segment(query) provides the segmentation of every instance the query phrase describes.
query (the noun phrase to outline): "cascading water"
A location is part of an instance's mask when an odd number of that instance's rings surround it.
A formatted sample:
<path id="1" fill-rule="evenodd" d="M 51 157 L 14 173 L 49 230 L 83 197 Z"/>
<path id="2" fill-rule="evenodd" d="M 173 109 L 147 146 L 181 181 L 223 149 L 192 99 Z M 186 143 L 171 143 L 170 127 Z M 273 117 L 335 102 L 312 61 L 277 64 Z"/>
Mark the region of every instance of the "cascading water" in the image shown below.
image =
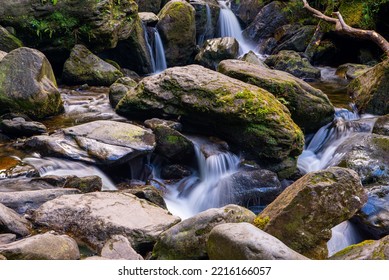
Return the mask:
<path id="1" fill-rule="evenodd" d="M 165 54 L 165 52 L 162 40 L 158 31 L 156 28 L 153 28 L 154 40 L 154 47 L 155 67 L 155 73 L 157 73 L 161 72 L 167 68 L 167 64 Z"/>
<path id="2" fill-rule="evenodd" d="M 332 228 L 332 237 L 327 243 L 328 252 L 328 256 L 331 256 L 343 249 L 353 244 L 356 244 L 363 241 L 364 239 L 356 226 L 349 221 L 345 221 L 340 224 Z"/>
<path id="3" fill-rule="evenodd" d="M 204 32 L 199 37 L 197 41 L 198 46 L 202 46 L 205 41 L 206 40 L 211 38 L 211 36 L 209 34 L 213 29 L 212 23 L 211 12 L 210 6 L 206 2 L 206 23 Z"/>
<path id="4" fill-rule="evenodd" d="M 142 27 L 144 31 L 144 36 L 146 43 L 147 48 L 151 59 L 152 70 L 151 68 L 152 73 L 155 73 L 156 71 L 156 65 L 155 58 L 153 52 L 153 50 L 150 43 L 149 36 L 147 31 L 147 27 L 143 24 L 142 23 Z"/>

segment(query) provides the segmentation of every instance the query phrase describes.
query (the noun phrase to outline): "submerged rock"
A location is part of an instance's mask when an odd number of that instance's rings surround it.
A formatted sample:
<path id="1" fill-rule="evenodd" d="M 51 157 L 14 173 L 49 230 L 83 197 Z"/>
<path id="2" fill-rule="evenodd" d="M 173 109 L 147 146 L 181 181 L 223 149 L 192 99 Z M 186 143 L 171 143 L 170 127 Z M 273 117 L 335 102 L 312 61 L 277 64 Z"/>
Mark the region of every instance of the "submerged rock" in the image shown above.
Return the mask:
<path id="1" fill-rule="evenodd" d="M 315 131 L 324 125 L 332 121 L 334 116 L 334 108 L 326 95 L 321 91 L 313 87 L 301 80 L 287 73 L 281 71 L 268 69 L 242 61 L 236 60 L 226 60 L 219 63 L 218 71 L 226 75 L 243 81 L 255 85 L 268 91 L 278 98 L 290 110 L 293 121 L 307 132 L 311 131 Z"/>
<path id="2" fill-rule="evenodd" d="M 210 233 L 207 244 L 207 252 L 210 259 L 215 260 L 307 260 L 307 258 L 289 248 L 278 239 L 248 223 L 236 223 L 238 224 L 225 223 L 214 227 Z"/>
<path id="3" fill-rule="evenodd" d="M 70 85 L 78 85 L 87 84 L 91 86 L 109 86 L 113 84 L 117 79 L 123 76 L 123 74 L 117 68 L 101 59 L 88 50 L 85 46 L 81 45 L 75 45 L 71 52 L 69 59 L 65 62 L 63 70 L 62 79 L 63 83 Z"/>
<path id="4" fill-rule="evenodd" d="M 76 260 L 80 258 L 80 253 L 77 244 L 73 239 L 66 235 L 59 235 L 50 232 L 43 234 L 37 235 L 4 245 L 0 245 L 0 253 L 10 260 Z"/>
<path id="5" fill-rule="evenodd" d="M 178 217 L 172 216 L 168 211 L 135 196 L 127 193 L 111 192 L 99 192 L 80 195 L 65 195 L 44 204 L 34 212 L 33 219 L 36 225 L 54 229 L 60 232 L 67 232 L 71 233 L 94 249 L 100 250 L 111 237 L 119 234 L 124 236 L 130 240 L 131 244 L 138 252 L 147 251 L 155 242 L 160 234 L 164 231 L 180 221 Z"/>
<path id="6" fill-rule="evenodd" d="M 316 259 L 323 259 L 327 257 L 327 242 L 331 237 L 331 228 L 352 217 L 363 205 L 367 200 L 367 196 L 362 186 L 357 173 L 349 169 L 333 167 L 325 170 L 309 173 L 284 190 L 277 198 L 258 215 L 254 222 L 258 227 L 284 242 L 287 246 L 308 257 Z"/>
<path id="7" fill-rule="evenodd" d="M 11 112 L 16 113 L 23 113 L 32 118 L 38 119 L 57 114 L 63 110 L 63 106 L 61 98 L 51 66 L 45 55 L 37 50 L 23 47 L 12 51 L 3 58 L 0 63 L 0 73 L 3 73 L 0 77 L 0 114 Z"/>
<path id="8" fill-rule="evenodd" d="M 153 251 L 153 258 L 161 260 L 194 259 L 206 259 L 207 255 L 206 244 L 211 230 L 217 225 L 225 223 L 229 223 L 252 222 L 255 216 L 252 212 L 242 207 L 235 205 L 228 205 L 222 208 L 215 208 L 207 210 L 198 214 L 175 225 L 162 233 L 155 244 Z"/>
<path id="9" fill-rule="evenodd" d="M 24 237 L 29 235 L 30 234 L 31 224 L 24 218 L 20 216 L 13 210 L 7 207 L 0 203 L 0 233 L 11 233 L 15 234 L 20 237 Z"/>

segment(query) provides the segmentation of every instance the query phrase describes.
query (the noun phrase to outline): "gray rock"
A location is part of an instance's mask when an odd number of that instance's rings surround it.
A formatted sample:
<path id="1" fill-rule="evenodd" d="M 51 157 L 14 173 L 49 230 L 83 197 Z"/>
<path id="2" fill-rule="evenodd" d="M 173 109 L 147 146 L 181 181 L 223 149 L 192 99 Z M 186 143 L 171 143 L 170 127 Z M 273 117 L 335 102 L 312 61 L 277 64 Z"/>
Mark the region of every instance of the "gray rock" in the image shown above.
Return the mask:
<path id="1" fill-rule="evenodd" d="M 153 244 L 162 232 L 180 221 L 178 217 L 173 216 L 167 211 L 144 200 L 127 193 L 101 192 L 79 195 L 66 195 L 48 202 L 44 204 L 34 212 L 33 219 L 35 224 L 57 230 L 60 232 L 68 232 L 74 234 L 85 243 L 95 249 L 100 250 L 109 239 L 114 235 L 122 235 L 129 239 L 134 249 L 140 252 Z"/>
<path id="2" fill-rule="evenodd" d="M 158 13 L 160 10 L 162 6 L 162 1 L 160 0 L 136 0 L 138 7 L 139 12 L 141 12 L 140 14 L 145 12 L 149 12 Z"/>
<path id="3" fill-rule="evenodd" d="M 0 127 L 5 134 L 16 137 L 25 136 L 29 137 L 30 136 L 42 134 L 47 132 L 47 129 L 45 125 L 39 122 L 29 121 L 27 121 L 23 118 L 20 117 L 9 120 L 7 119 L 1 121 L 0 123 Z"/>
<path id="4" fill-rule="evenodd" d="M 132 248 L 130 243 L 127 238 L 121 235 L 114 235 L 107 241 L 102 249 L 101 253 L 101 257 L 108 259 L 118 260 L 122 259 L 127 260 L 143 260 L 143 257 L 140 255 Z"/>
<path id="5" fill-rule="evenodd" d="M 355 79 L 366 72 L 371 69 L 371 67 L 366 65 L 360 64 L 355 64 L 349 63 L 338 66 L 338 67 L 335 74 L 342 78 L 351 80 Z"/>
<path id="6" fill-rule="evenodd" d="M 109 96 L 110 104 L 114 109 L 121 99 L 125 96 L 127 92 L 135 88 L 137 84 L 137 82 L 131 78 L 129 77 L 123 77 L 116 80 L 110 87 L 109 92 Z"/>
<path id="7" fill-rule="evenodd" d="M 164 209 L 168 210 L 165 201 L 163 197 L 164 193 L 160 190 L 153 186 L 145 185 L 146 186 L 133 187 L 122 192 L 132 194 L 141 199 L 144 199 Z"/>
<path id="8" fill-rule="evenodd" d="M 13 35 L 6 29 L 1 26 L 0 27 L 0 51 L 9 52 L 13 50 L 23 46 L 23 43 L 17 38 Z M 1 61 L 1 57 L 0 59 Z"/>
<path id="9" fill-rule="evenodd" d="M 170 228 L 161 234 L 153 250 L 153 258 L 161 260 L 164 259 L 203 259 L 207 258 L 206 244 L 208 239 L 209 234 L 215 226 L 224 223 L 229 223 L 252 222 L 255 216 L 252 212 L 242 207 L 235 205 L 228 205 L 222 208 L 215 208 L 207 210 L 181 222 Z"/>
<path id="10" fill-rule="evenodd" d="M 248 223 L 239 223 L 235 224 L 228 223 L 215 226 L 210 233 L 207 244 L 207 251 L 210 259 L 215 260 L 307 260 L 307 258 L 291 249 L 279 240 L 267 233 Z"/>
<path id="11" fill-rule="evenodd" d="M 189 3 L 194 7 L 196 12 L 195 16 L 196 30 L 196 37 L 197 45 L 201 47 L 205 40 L 216 37 L 218 21 L 219 20 L 220 8 L 219 4 L 217 0 L 190 0 Z M 208 17 L 208 11 L 210 14 L 210 20 Z"/>
<path id="12" fill-rule="evenodd" d="M 155 26 L 159 20 L 158 16 L 154 13 L 149 11 L 147 12 L 139 12 L 138 14 L 141 20 L 145 25 L 149 26 Z"/>
<path id="13" fill-rule="evenodd" d="M 48 233 L 37 235 L 4 245 L 0 245 L 0 254 L 4 255 L 7 259 L 20 260 L 76 260 L 80 258 L 80 253 L 77 244 L 73 239 L 66 235 L 59 235 L 49 232 Z"/>
<path id="14" fill-rule="evenodd" d="M 29 235 L 30 233 L 31 226 L 30 222 L 25 219 L 26 218 L 20 216 L 13 210 L 7 207 L 0 203 L 0 233 L 11 233 L 15 234 L 20 237 L 24 237 Z"/>
<path id="15" fill-rule="evenodd" d="M 385 116 L 378 117 L 378 118 L 374 125 L 373 132 L 373 133 L 382 135 L 389 136 L 389 115 L 385 115 Z"/>
<path id="16" fill-rule="evenodd" d="M 253 51 L 250 51 L 244 55 L 241 59 L 241 60 L 246 62 L 252 64 L 262 67 L 269 68 Z"/>
<path id="17" fill-rule="evenodd" d="M 144 124 L 146 127 L 152 129 L 152 130 L 158 126 L 165 126 L 178 131 L 182 131 L 182 124 L 178 122 L 166 120 L 155 118 L 144 121 Z"/>
<path id="18" fill-rule="evenodd" d="M 313 36 L 316 28 L 316 26 L 310 25 L 304 25 L 298 29 L 290 35 L 278 42 L 279 45 L 273 50 L 273 53 L 276 54 L 280 51 L 285 50 L 290 50 L 298 52 L 303 52 L 305 51 Z"/>
<path id="19" fill-rule="evenodd" d="M 0 61 L 8 54 L 6 52 L 0 51 Z"/>
<path id="20" fill-rule="evenodd" d="M 0 246 L 3 245 L 11 243 L 15 241 L 16 241 L 16 237 L 18 237 L 14 234 L 0 234 Z"/>

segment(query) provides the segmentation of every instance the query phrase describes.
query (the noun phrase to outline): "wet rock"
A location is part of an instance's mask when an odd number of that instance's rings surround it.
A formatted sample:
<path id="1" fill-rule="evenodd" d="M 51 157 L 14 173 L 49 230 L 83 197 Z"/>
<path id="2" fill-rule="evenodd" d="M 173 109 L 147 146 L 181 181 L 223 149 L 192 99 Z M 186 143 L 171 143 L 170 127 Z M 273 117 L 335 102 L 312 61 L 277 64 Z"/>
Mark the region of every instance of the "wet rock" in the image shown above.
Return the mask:
<path id="1" fill-rule="evenodd" d="M 78 189 L 82 193 L 88 193 L 92 192 L 101 191 L 103 186 L 102 179 L 98 176 L 88 176 L 82 177 L 72 176 L 68 176 L 67 178 L 66 176 L 66 181 L 64 183 L 64 188 Z"/>
<path id="2" fill-rule="evenodd" d="M 196 30 L 197 45 L 201 47 L 205 40 L 216 37 L 218 20 L 219 18 L 220 10 L 219 3 L 215 0 L 189 0 L 190 4 L 194 7 L 196 12 L 195 16 Z M 208 14 L 210 17 L 209 19 Z"/>
<path id="3" fill-rule="evenodd" d="M 336 71 L 336 75 L 337 75 L 342 78 L 351 80 L 355 79 L 366 72 L 371 69 L 371 67 L 366 65 L 360 64 L 356 64 L 348 63 L 339 66 Z"/>
<path id="4" fill-rule="evenodd" d="M 290 110 L 293 120 L 302 128 L 306 131 L 315 131 L 324 125 L 332 121 L 334 116 L 334 108 L 326 95 L 321 91 L 312 87 L 303 81 L 291 75 L 281 71 L 268 69 L 242 61 L 234 60 L 226 60 L 219 63 L 218 71 L 229 76 L 257 86 L 269 91 L 281 101 Z"/>
<path id="5" fill-rule="evenodd" d="M 13 35 L 6 29 L 1 26 L 0 27 L 0 51 L 9 52 L 20 47 L 23 47 L 23 43 L 17 38 Z M 1 57 L 0 59 L 1 61 Z"/>
<path id="6" fill-rule="evenodd" d="M 7 207 L 12 209 L 18 213 L 23 214 L 30 210 L 36 209 L 43 204 L 50 200 L 54 199 L 63 195 L 77 194 L 81 193 L 75 189 L 41 189 L 43 190 L 27 191 L 20 191 L 4 192 L 0 192 L 0 202 Z"/>
<path id="7" fill-rule="evenodd" d="M 389 236 L 388 236 L 376 241 L 372 240 L 368 240 L 358 244 L 352 245 L 337 253 L 329 259 L 336 260 L 389 260 Z"/>
<path id="8" fill-rule="evenodd" d="M 63 71 L 62 78 L 63 83 L 70 85 L 76 85 L 87 84 L 93 86 L 109 86 L 113 84 L 117 79 L 124 75 L 116 68 L 112 65 L 104 61 L 98 57 L 88 50 L 85 46 L 81 45 L 75 45 L 71 52 L 69 59 L 65 62 Z"/>
<path id="9" fill-rule="evenodd" d="M 270 56 L 266 58 L 265 63 L 272 68 L 278 70 L 287 72 L 298 78 L 310 81 L 320 79 L 321 75 L 320 69 L 313 67 L 310 63 L 307 58 L 302 58 L 297 52 L 293 51 L 285 50 L 281 50 L 278 54 Z"/>
<path id="10" fill-rule="evenodd" d="M 191 175 L 192 173 L 192 171 L 187 167 L 182 165 L 174 164 L 173 165 L 169 165 L 162 168 L 161 173 L 161 177 L 162 179 L 173 180 L 182 179 Z"/>
<path id="11" fill-rule="evenodd" d="M 129 91 L 136 87 L 137 83 L 136 81 L 129 77 L 122 77 L 115 81 L 115 83 L 110 86 L 109 95 L 109 99 L 111 105 L 114 109 L 119 102 L 126 94 Z"/>
<path id="12" fill-rule="evenodd" d="M 130 124 L 112 121 L 95 121 L 88 123 L 64 129 L 56 133 L 49 136 L 35 136 L 29 139 L 25 143 L 25 148 L 40 152 L 42 155 L 55 156 L 97 164 L 105 165 L 120 164 L 128 161 L 138 156 L 152 152 L 155 146 L 155 137 L 150 131 L 134 125 Z"/>
<path id="13" fill-rule="evenodd" d="M 184 67 L 176 67 L 168 69 L 160 74 L 144 78 L 134 91 L 126 95 L 118 105 L 116 109 L 118 113 L 128 117 L 144 119 L 151 117 L 179 117 L 183 123 L 187 122 L 204 131 L 220 137 L 244 151 L 252 158 L 261 159 L 269 159 L 280 162 L 291 156 L 300 154 L 303 143 L 303 136 L 300 130 L 291 119 L 287 108 L 277 101 L 273 95 L 264 90 L 218 73 L 197 65 L 191 65 Z"/>
<path id="14" fill-rule="evenodd" d="M 287 30 L 285 36 L 278 41 L 278 46 L 273 50 L 273 54 L 276 54 L 283 50 L 289 50 L 299 52 L 303 52 L 305 51 L 313 36 L 316 28 L 316 26 L 308 25 L 306 25 L 299 28 L 294 32 L 291 33 L 293 34 L 288 34 Z M 293 30 L 293 26 L 291 29 Z"/>
<path id="15" fill-rule="evenodd" d="M 258 66 L 268 68 L 268 66 L 252 51 L 250 51 L 244 55 L 241 60 L 251 64 L 254 64 Z"/>
<path id="16" fill-rule="evenodd" d="M 333 167 L 322 171 L 309 173 L 288 187 L 269 205 L 258 215 L 254 222 L 261 229 L 279 239 L 292 249 L 308 257 L 316 259 L 325 259 L 328 255 L 326 242 L 331 238 L 331 228 L 352 217 L 363 205 L 367 200 L 367 196 L 362 186 L 357 173 L 349 169 Z"/>
<path id="17" fill-rule="evenodd" d="M 108 259 L 118 260 L 122 259 L 127 260 L 143 260 L 143 257 L 140 255 L 132 248 L 130 243 L 127 238 L 121 235 L 113 235 L 112 238 L 107 241 L 102 249 L 101 253 L 101 257 Z"/>
<path id="18" fill-rule="evenodd" d="M 3 245 L 11 243 L 15 241 L 16 241 L 16 237 L 18 237 L 14 234 L 0 234 L 0 246 Z"/>
<path id="19" fill-rule="evenodd" d="M 247 25 L 253 22 L 255 18 L 260 11 L 263 7 L 264 5 L 264 1 L 252 0 L 247 0 L 243 1 L 231 1 L 231 8 L 234 12 L 234 13 L 241 21 Z"/>
<path id="20" fill-rule="evenodd" d="M 238 57 L 239 51 L 239 43 L 235 38 L 231 37 L 220 38 L 210 39 L 206 41 L 203 47 L 200 51 L 195 58 L 195 62 L 203 66 L 212 70 L 216 70 L 217 66 L 222 60 L 229 59 L 233 59 Z"/>
<path id="21" fill-rule="evenodd" d="M 80 195 L 66 195 L 48 202 L 44 204 L 34 212 L 33 219 L 36 225 L 54 229 L 61 232 L 68 232 L 74 234 L 81 240 L 94 249 L 101 249 L 107 241 L 114 235 L 122 235 L 129 239 L 133 248 L 139 252 L 146 251 L 154 244 L 160 233 L 169 228 L 181 220 L 177 217 L 173 216 L 167 211 L 133 195 L 124 193 L 104 192 L 99 192 Z"/>
<path id="22" fill-rule="evenodd" d="M 0 245 L 0 254 L 4 255 L 7 259 L 20 260 L 76 260 L 80 258 L 80 253 L 77 244 L 73 239 L 66 235 L 60 235 L 51 232 L 43 234 L 37 235 L 30 237 L 5 245 Z"/>
<path id="23" fill-rule="evenodd" d="M 183 0 L 170 0 L 163 8 L 158 15 L 159 19 L 157 26 L 164 45 L 166 58 L 168 67 L 186 65 L 191 62 L 193 53 L 196 46 L 196 36 L 195 13 L 195 9 L 187 2 Z"/>
<path id="24" fill-rule="evenodd" d="M 47 132 L 47 130 L 46 126 L 39 122 L 30 121 L 26 121 L 24 118 L 20 117 L 16 118 L 10 119 L 5 119 L 0 122 L 0 127 L 3 132 L 9 136 L 17 137 L 24 136 L 28 137 L 31 136 L 36 135 L 43 134 Z"/>
<path id="25" fill-rule="evenodd" d="M 210 233 L 207 244 L 207 251 L 210 259 L 215 260 L 306 260 L 307 258 L 291 249 L 279 240 L 267 233 L 248 223 L 240 223 L 234 224 L 226 223 L 214 227 Z"/>
<path id="26" fill-rule="evenodd" d="M 386 116 L 379 117 L 375 123 L 373 130 L 373 133 L 382 135 L 387 136 L 389 136 L 389 115 L 384 115 Z"/>
<path id="27" fill-rule="evenodd" d="M 146 185 L 147 186 L 131 187 L 131 188 L 124 191 L 122 192 L 132 194 L 141 199 L 144 199 L 162 208 L 168 210 L 165 201 L 163 197 L 163 192 L 155 187 Z"/>
<path id="28" fill-rule="evenodd" d="M 228 205 L 222 208 L 215 208 L 207 210 L 181 222 L 170 228 L 161 234 L 153 250 L 153 258 L 161 260 L 165 259 L 206 259 L 207 257 L 206 245 L 209 234 L 214 227 L 220 224 L 229 223 L 252 222 L 255 216 L 252 212 L 242 207 L 235 205 Z"/>
<path id="29" fill-rule="evenodd" d="M 0 233 L 11 233 L 15 234 L 20 237 L 24 237 L 29 235 L 30 234 L 31 224 L 24 218 L 20 216 L 13 210 L 7 207 L 0 203 Z"/>
<path id="30" fill-rule="evenodd" d="M 158 126 L 164 126 L 178 131 L 182 131 L 182 124 L 178 122 L 166 120 L 155 118 L 152 119 L 144 121 L 144 125 L 148 128 L 152 129 L 152 130 Z"/>
<path id="31" fill-rule="evenodd" d="M 26 48 L 19 48 L 7 54 L 2 60 L 0 64 L 0 73 L 2 73 L 0 80 L 0 114 L 11 112 L 18 113 L 23 113 L 32 118 L 38 119 L 60 113 L 63 109 L 61 97 L 57 87 L 55 78 L 50 64 L 45 55 L 37 50 Z"/>

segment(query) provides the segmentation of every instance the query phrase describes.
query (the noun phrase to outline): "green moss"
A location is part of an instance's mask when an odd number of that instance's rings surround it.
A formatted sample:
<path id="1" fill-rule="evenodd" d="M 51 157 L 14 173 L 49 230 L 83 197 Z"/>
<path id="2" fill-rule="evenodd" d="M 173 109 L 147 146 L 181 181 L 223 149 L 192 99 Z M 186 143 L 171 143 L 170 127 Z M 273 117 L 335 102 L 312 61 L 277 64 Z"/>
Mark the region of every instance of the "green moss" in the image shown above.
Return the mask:
<path id="1" fill-rule="evenodd" d="M 377 138 L 373 138 L 373 140 L 372 140 L 375 146 L 379 147 L 382 150 L 386 152 L 389 152 L 389 137 L 381 137 Z"/>
<path id="2" fill-rule="evenodd" d="M 371 240 L 367 240 L 360 243 L 349 246 L 342 250 L 336 253 L 333 257 L 340 257 L 344 256 L 348 254 L 356 249 L 369 245 L 373 244 L 377 241 Z"/>
<path id="3" fill-rule="evenodd" d="M 254 225 L 259 228 L 259 229 L 264 230 L 267 225 L 270 221 L 270 217 L 269 216 L 263 217 L 262 218 L 259 214 L 254 220 Z"/>

